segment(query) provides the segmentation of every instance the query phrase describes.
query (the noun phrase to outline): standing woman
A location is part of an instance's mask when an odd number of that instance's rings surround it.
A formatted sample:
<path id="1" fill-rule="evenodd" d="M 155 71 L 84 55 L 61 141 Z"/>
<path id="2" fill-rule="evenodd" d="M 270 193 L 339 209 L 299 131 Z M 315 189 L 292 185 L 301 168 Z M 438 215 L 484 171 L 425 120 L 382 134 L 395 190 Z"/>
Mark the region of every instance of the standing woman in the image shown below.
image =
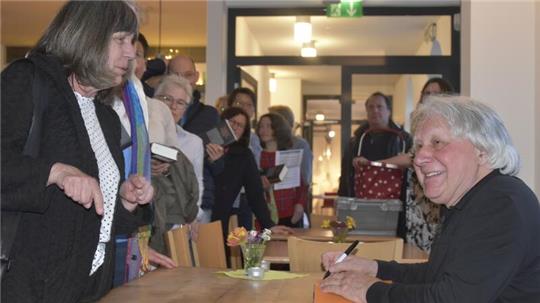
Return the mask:
<path id="1" fill-rule="evenodd" d="M 410 168 L 411 177 L 409 186 L 406 197 L 406 241 L 415 245 L 421 249 L 429 252 L 433 241 L 440 224 L 440 217 L 441 209 L 440 205 L 431 202 L 425 195 L 419 183 L 414 169 Z M 431 95 L 444 94 L 453 94 L 454 90 L 451 84 L 442 78 L 435 77 L 428 80 L 424 85 L 421 91 L 420 98 L 418 106 L 422 104 L 425 98 Z"/>
<path id="2" fill-rule="evenodd" d="M 69 1 L 59 12 L 26 60 L 17 61 L 2 72 L 2 217 L 8 213 L 18 214 L 20 218 L 11 252 L 11 266 L 2 278 L 2 302 L 84 302 L 97 300 L 109 290 L 112 284 L 113 262 L 113 241 L 115 234 L 132 232 L 139 223 L 136 215 L 140 204 L 147 204 L 153 196 L 153 187 L 142 177 L 133 175 L 123 181 L 124 166 L 120 144 L 120 123 L 112 108 L 100 102 L 104 93 L 121 82 L 135 53 L 133 44 L 138 28 L 137 14 L 132 4 L 125 1 Z M 22 150 L 31 132 L 34 136 L 36 127 L 41 129 L 37 143 L 40 151 L 30 157 Z M 40 102 L 46 104 L 44 114 L 34 113 L 33 106 Z M 33 118 L 42 117 L 41 123 L 33 122 Z M 41 94 L 32 96 L 37 87 Z"/>
<path id="3" fill-rule="evenodd" d="M 263 149 L 260 160 L 260 168 L 264 170 L 275 166 L 276 151 L 292 149 L 292 133 L 289 125 L 282 116 L 276 113 L 267 113 L 260 118 L 257 128 L 257 133 L 260 139 Z M 278 213 L 279 223 L 280 224 L 292 227 L 302 227 L 302 220 L 307 198 L 307 191 L 308 189 L 301 175 L 299 187 L 277 190 L 273 190 L 265 176 L 262 177 L 264 187 L 270 194 L 270 199 L 272 199 L 272 193 L 274 198 Z"/>
<path id="4" fill-rule="evenodd" d="M 222 166 L 220 172 L 216 174 L 215 181 L 216 181 L 215 194 L 216 200 L 212 210 L 212 221 L 221 220 L 223 231 L 226 234 L 228 230 L 229 220 L 232 213 L 233 204 L 242 187 L 244 187 L 247 200 L 250 208 L 263 227 L 270 229 L 275 233 L 287 234 L 293 232 L 289 228 L 277 225 L 271 220 L 270 213 L 265 201 L 263 192 L 263 188 L 256 163 L 253 155 L 249 147 L 250 128 L 248 115 L 241 108 L 235 107 L 229 107 L 221 114 L 221 118 L 228 120 L 238 140 L 225 148 L 224 153 L 217 150 L 215 144 L 208 144 L 206 148 L 210 159 L 214 162 L 213 165 Z"/>

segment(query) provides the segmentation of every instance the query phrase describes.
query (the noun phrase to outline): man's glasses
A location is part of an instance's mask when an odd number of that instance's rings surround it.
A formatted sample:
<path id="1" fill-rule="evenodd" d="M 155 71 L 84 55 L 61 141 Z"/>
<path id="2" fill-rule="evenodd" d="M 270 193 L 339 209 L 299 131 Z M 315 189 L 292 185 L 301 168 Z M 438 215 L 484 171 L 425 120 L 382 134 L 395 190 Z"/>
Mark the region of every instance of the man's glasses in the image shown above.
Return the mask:
<path id="1" fill-rule="evenodd" d="M 189 104 L 184 100 L 179 98 L 180 99 L 174 99 L 172 96 L 168 95 L 156 95 L 155 98 L 163 102 L 169 106 L 170 107 L 172 107 L 174 105 L 179 108 L 183 109 L 187 108 Z"/>

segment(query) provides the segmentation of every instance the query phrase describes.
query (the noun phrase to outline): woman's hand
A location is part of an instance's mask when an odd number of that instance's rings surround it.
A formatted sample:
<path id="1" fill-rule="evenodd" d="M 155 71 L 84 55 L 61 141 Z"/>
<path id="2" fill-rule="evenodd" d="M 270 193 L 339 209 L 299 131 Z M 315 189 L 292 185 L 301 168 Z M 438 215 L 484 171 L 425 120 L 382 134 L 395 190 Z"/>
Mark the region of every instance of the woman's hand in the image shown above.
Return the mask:
<path id="1" fill-rule="evenodd" d="M 367 165 L 370 161 L 367 159 L 361 156 L 357 157 L 354 157 L 352 162 L 353 166 L 355 169 L 359 169 L 361 165 Z"/>
<path id="2" fill-rule="evenodd" d="M 170 164 L 168 163 L 162 162 L 158 160 L 152 159 L 151 160 L 151 174 L 154 176 L 158 176 L 167 174 L 169 170 Z"/>
<path id="3" fill-rule="evenodd" d="M 366 295 L 369 287 L 380 280 L 362 273 L 354 271 L 344 271 L 335 273 L 322 281 L 320 286 L 322 291 L 335 293 L 344 297 L 354 302 L 362 303 L 366 303 L 367 301 Z"/>
<path id="4" fill-rule="evenodd" d="M 223 147 L 217 144 L 211 143 L 210 143 L 206 145 L 206 151 L 208 155 L 210 161 L 213 162 L 217 160 L 223 156 L 224 155 L 224 151 Z"/>
<path id="5" fill-rule="evenodd" d="M 149 203 L 153 197 L 154 193 L 154 189 L 149 181 L 142 176 L 135 175 L 131 175 L 120 187 L 120 196 L 124 207 L 129 211 L 133 211 L 137 205 L 143 205 Z"/>
<path id="6" fill-rule="evenodd" d="M 263 187 L 264 190 L 267 191 L 271 188 L 272 184 L 271 184 L 266 176 L 261 176 L 261 180 Z"/>
<path id="7" fill-rule="evenodd" d="M 294 208 L 294 212 L 292 217 L 291 218 L 291 223 L 296 224 L 299 220 L 303 219 L 304 209 L 302 204 L 295 204 Z"/>
<path id="8" fill-rule="evenodd" d="M 51 168 L 48 180 L 47 185 L 55 184 L 64 191 L 64 193 L 74 201 L 80 204 L 88 210 L 93 204 L 98 215 L 103 215 L 103 198 L 101 190 L 96 179 L 84 173 L 77 168 L 73 166 L 61 163 L 55 163 Z"/>
<path id="9" fill-rule="evenodd" d="M 158 252 L 152 248 L 148 246 L 148 259 L 151 264 L 167 268 L 167 269 L 171 269 L 177 267 L 176 263 L 170 258 Z"/>
<path id="10" fill-rule="evenodd" d="M 294 232 L 291 228 L 283 225 L 276 225 L 271 228 L 270 229 L 273 234 L 279 234 L 286 235 L 293 234 Z"/>

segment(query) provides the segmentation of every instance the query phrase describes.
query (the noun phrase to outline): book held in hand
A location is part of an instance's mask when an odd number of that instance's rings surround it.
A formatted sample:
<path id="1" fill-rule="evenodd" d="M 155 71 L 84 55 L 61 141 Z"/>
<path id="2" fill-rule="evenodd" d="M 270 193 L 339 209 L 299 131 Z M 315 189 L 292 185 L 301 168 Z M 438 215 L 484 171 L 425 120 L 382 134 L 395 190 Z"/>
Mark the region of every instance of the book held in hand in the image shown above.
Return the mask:
<path id="1" fill-rule="evenodd" d="M 206 132 L 202 137 L 204 144 L 212 143 L 224 146 L 228 145 L 238 140 L 228 120 L 225 119 L 220 121 L 218 125 L 214 128 Z"/>
<path id="2" fill-rule="evenodd" d="M 263 175 L 265 175 L 270 183 L 273 184 L 283 181 L 288 171 L 287 167 L 283 164 L 278 165 L 267 169 L 263 172 Z"/>
<path id="3" fill-rule="evenodd" d="M 178 152 L 177 149 L 161 144 L 157 143 L 153 142 L 155 143 L 151 143 L 150 150 L 151 148 L 151 156 L 152 158 L 160 161 L 169 163 L 177 160 L 177 156 Z"/>

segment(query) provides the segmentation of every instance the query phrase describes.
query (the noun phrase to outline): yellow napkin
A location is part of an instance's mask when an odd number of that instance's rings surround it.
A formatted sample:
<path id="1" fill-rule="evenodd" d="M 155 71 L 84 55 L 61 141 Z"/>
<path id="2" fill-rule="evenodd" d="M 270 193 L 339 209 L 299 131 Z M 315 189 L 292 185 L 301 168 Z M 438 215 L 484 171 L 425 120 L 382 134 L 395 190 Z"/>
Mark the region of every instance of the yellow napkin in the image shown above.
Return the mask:
<path id="1" fill-rule="evenodd" d="M 270 270 L 266 272 L 265 273 L 264 278 L 261 280 L 270 280 L 291 279 L 295 278 L 304 277 L 308 275 L 306 274 L 298 274 L 282 271 L 278 271 Z M 252 279 L 248 277 L 245 273 L 244 269 L 238 269 L 240 270 L 230 271 L 220 271 L 216 273 L 222 273 L 232 278 L 236 278 L 243 279 L 252 280 Z"/>

